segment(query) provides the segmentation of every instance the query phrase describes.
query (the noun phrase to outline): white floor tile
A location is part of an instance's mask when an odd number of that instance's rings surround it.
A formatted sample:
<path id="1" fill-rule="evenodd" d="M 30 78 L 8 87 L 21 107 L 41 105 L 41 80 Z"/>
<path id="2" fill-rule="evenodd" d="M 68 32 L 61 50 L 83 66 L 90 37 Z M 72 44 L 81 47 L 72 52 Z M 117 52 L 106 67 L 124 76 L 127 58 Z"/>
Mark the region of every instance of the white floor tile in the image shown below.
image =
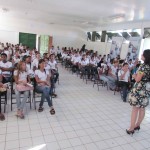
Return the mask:
<path id="1" fill-rule="evenodd" d="M 80 139 L 78 138 L 73 138 L 68 140 L 70 141 L 70 142 L 73 147 L 77 146 L 82 145 L 82 143 Z"/>
<path id="2" fill-rule="evenodd" d="M 72 147 L 69 141 L 68 140 L 64 140 L 62 141 L 58 141 L 60 148 L 63 149 L 67 148 Z"/>
<path id="3" fill-rule="evenodd" d="M 7 141 L 6 144 L 5 150 L 15 149 L 19 149 L 19 141 L 17 140 L 13 141 Z"/>

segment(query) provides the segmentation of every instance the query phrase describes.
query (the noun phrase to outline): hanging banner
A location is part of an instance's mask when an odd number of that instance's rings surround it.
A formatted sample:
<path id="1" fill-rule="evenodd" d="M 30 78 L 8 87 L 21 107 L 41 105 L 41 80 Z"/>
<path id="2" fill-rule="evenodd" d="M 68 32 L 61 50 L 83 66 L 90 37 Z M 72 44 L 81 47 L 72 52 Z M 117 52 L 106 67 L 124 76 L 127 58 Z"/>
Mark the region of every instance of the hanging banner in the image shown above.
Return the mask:
<path id="1" fill-rule="evenodd" d="M 129 40 L 130 41 L 127 54 L 127 60 L 131 59 L 134 60 L 137 58 L 138 58 L 140 47 L 141 42 L 141 38 L 139 37 L 130 37 Z"/>
<path id="2" fill-rule="evenodd" d="M 110 53 L 111 59 L 113 59 L 117 57 L 119 54 L 120 56 L 121 48 L 124 38 L 122 37 L 113 37 L 112 39 L 112 43 Z"/>

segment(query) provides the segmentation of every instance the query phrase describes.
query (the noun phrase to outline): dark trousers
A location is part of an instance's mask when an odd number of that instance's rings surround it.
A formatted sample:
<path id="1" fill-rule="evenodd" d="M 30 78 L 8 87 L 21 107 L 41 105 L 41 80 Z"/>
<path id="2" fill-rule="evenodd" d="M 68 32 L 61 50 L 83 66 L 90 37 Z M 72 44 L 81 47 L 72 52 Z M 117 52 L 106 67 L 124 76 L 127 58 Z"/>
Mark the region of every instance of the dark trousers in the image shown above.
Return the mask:
<path id="1" fill-rule="evenodd" d="M 36 92 L 41 93 L 42 93 L 41 100 L 39 106 L 42 107 L 45 99 L 47 100 L 49 106 L 50 108 L 53 104 L 52 103 L 52 99 L 50 97 L 51 92 L 51 88 L 46 86 L 36 86 Z"/>
<path id="2" fill-rule="evenodd" d="M 129 87 L 129 83 L 128 82 L 120 81 L 118 82 L 118 86 L 122 88 L 123 96 L 123 101 L 126 101 L 128 91 Z"/>

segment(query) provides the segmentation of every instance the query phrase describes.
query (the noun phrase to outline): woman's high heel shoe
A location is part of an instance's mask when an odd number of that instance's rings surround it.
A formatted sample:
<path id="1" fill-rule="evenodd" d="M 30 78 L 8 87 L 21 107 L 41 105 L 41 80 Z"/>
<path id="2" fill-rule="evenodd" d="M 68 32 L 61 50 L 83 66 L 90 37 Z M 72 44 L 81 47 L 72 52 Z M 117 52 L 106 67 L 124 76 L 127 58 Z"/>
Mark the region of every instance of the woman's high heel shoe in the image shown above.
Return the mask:
<path id="1" fill-rule="evenodd" d="M 138 126 L 134 128 L 135 132 L 137 129 L 139 131 L 140 130 L 140 126 Z"/>
<path id="2" fill-rule="evenodd" d="M 133 135 L 134 134 L 134 130 L 130 131 L 126 129 L 126 133 L 130 135 L 130 134 Z"/>

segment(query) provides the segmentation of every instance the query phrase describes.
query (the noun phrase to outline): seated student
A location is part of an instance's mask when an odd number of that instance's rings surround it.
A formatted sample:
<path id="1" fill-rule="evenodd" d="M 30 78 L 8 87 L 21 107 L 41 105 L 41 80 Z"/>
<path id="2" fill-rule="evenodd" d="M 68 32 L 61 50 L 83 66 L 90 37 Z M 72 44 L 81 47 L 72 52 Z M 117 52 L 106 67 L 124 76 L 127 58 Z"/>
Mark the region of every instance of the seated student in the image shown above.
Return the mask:
<path id="1" fill-rule="evenodd" d="M 2 53 L 1 56 L 2 61 L 0 61 L 0 69 L 2 70 L 3 82 L 4 83 L 10 82 L 12 74 L 13 69 L 12 64 L 11 62 L 7 61 L 7 55 L 4 53 Z"/>
<path id="2" fill-rule="evenodd" d="M 99 79 L 103 81 L 105 85 L 106 84 L 107 84 L 109 80 L 107 77 L 108 67 L 103 61 L 102 59 L 99 64 L 99 67 L 97 69 L 99 77 Z"/>
<path id="3" fill-rule="evenodd" d="M 75 53 L 74 57 L 73 55 L 71 61 L 73 66 L 72 67 L 72 71 L 75 72 L 79 69 L 80 56 L 79 58 L 78 53 L 79 52 L 75 52 Z"/>
<path id="4" fill-rule="evenodd" d="M 51 54 L 50 57 L 49 63 L 51 71 L 51 74 L 54 78 L 54 83 L 56 83 L 58 79 L 59 75 L 58 70 L 57 63 L 55 59 L 55 55 L 53 54 Z"/>
<path id="5" fill-rule="evenodd" d="M 114 90 L 116 86 L 117 77 L 118 65 L 119 65 L 118 60 L 114 60 L 113 64 L 109 70 L 107 78 L 109 79 L 108 84 L 109 88 L 112 90 Z"/>
<path id="6" fill-rule="evenodd" d="M 51 115 L 55 114 L 55 111 L 53 107 L 52 100 L 50 98 L 51 91 L 50 82 L 50 78 L 49 73 L 45 71 L 45 63 L 44 59 L 40 59 L 39 62 L 39 69 L 35 71 L 35 79 L 37 84 L 36 87 L 36 91 L 40 93 L 42 93 L 41 100 L 41 102 L 40 102 L 38 111 L 41 112 L 42 112 L 44 108 L 43 107 L 44 100 L 46 99 L 50 108 L 50 111 Z"/>
<path id="7" fill-rule="evenodd" d="M 95 58 L 94 60 L 94 55 L 93 55 L 90 60 L 89 63 L 91 74 L 93 75 L 97 73 L 97 63 Z"/>
<path id="8" fill-rule="evenodd" d="M 38 66 L 40 58 L 40 53 L 38 52 L 36 52 L 36 58 L 33 60 L 32 65 L 33 69 L 36 68 L 34 69 L 38 69 Z"/>
<path id="9" fill-rule="evenodd" d="M 2 81 L 2 73 L 0 69 L 0 92 L 6 91 L 5 90 L 7 87 L 7 85 L 3 84 Z M 0 109 L 0 120 L 3 120 L 1 121 L 5 120 L 5 117 L 3 113 L 1 113 L 1 106 Z M 0 103 L 0 105 L 1 105 L 1 104 Z"/>
<path id="10" fill-rule="evenodd" d="M 15 90 L 17 105 L 17 112 L 16 116 L 21 118 L 22 120 L 24 117 L 23 110 L 27 100 L 29 96 L 29 92 L 30 88 L 29 90 L 21 91 L 18 86 L 22 86 L 20 88 L 24 86 L 28 87 L 26 86 L 28 86 L 27 83 L 28 81 L 30 84 L 30 79 L 26 70 L 26 63 L 22 61 L 18 63 L 17 70 L 14 71 L 14 77 L 16 86 Z M 23 93 L 23 96 L 24 94 L 22 101 L 21 98 L 21 93 Z"/>
<path id="11" fill-rule="evenodd" d="M 30 78 L 33 78 L 34 77 L 34 73 L 33 66 L 31 62 L 31 56 L 27 55 L 29 56 L 25 56 L 24 60 L 26 64 L 26 71 L 27 71 Z"/>
<path id="12" fill-rule="evenodd" d="M 84 53 L 81 60 L 79 63 L 79 68 L 81 72 L 81 78 L 86 71 L 88 73 L 88 77 L 90 73 L 89 66 L 88 67 L 89 63 L 86 58 L 86 56 Z"/>
<path id="13" fill-rule="evenodd" d="M 127 91 L 129 87 L 130 81 L 130 73 L 128 63 L 124 63 L 122 68 L 121 69 L 120 71 L 119 69 L 118 76 L 119 79 L 118 86 L 122 87 L 123 95 L 123 102 L 126 102 L 127 95 Z"/>
<path id="14" fill-rule="evenodd" d="M 58 60 L 60 60 L 62 55 L 62 53 L 61 55 L 62 51 L 59 47 L 58 45 L 57 47 L 57 54 Z"/>
<path id="15" fill-rule="evenodd" d="M 51 68 L 49 64 L 49 58 L 46 58 L 44 59 L 45 63 L 45 68 L 46 72 L 49 72 L 51 76 Z"/>
<path id="16" fill-rule="evenodd" d="M 13 57 L 13 61 L 14 65 L 18 63 L 20 60 L 19 51 L 15 51 L 15 53 Z"/>

